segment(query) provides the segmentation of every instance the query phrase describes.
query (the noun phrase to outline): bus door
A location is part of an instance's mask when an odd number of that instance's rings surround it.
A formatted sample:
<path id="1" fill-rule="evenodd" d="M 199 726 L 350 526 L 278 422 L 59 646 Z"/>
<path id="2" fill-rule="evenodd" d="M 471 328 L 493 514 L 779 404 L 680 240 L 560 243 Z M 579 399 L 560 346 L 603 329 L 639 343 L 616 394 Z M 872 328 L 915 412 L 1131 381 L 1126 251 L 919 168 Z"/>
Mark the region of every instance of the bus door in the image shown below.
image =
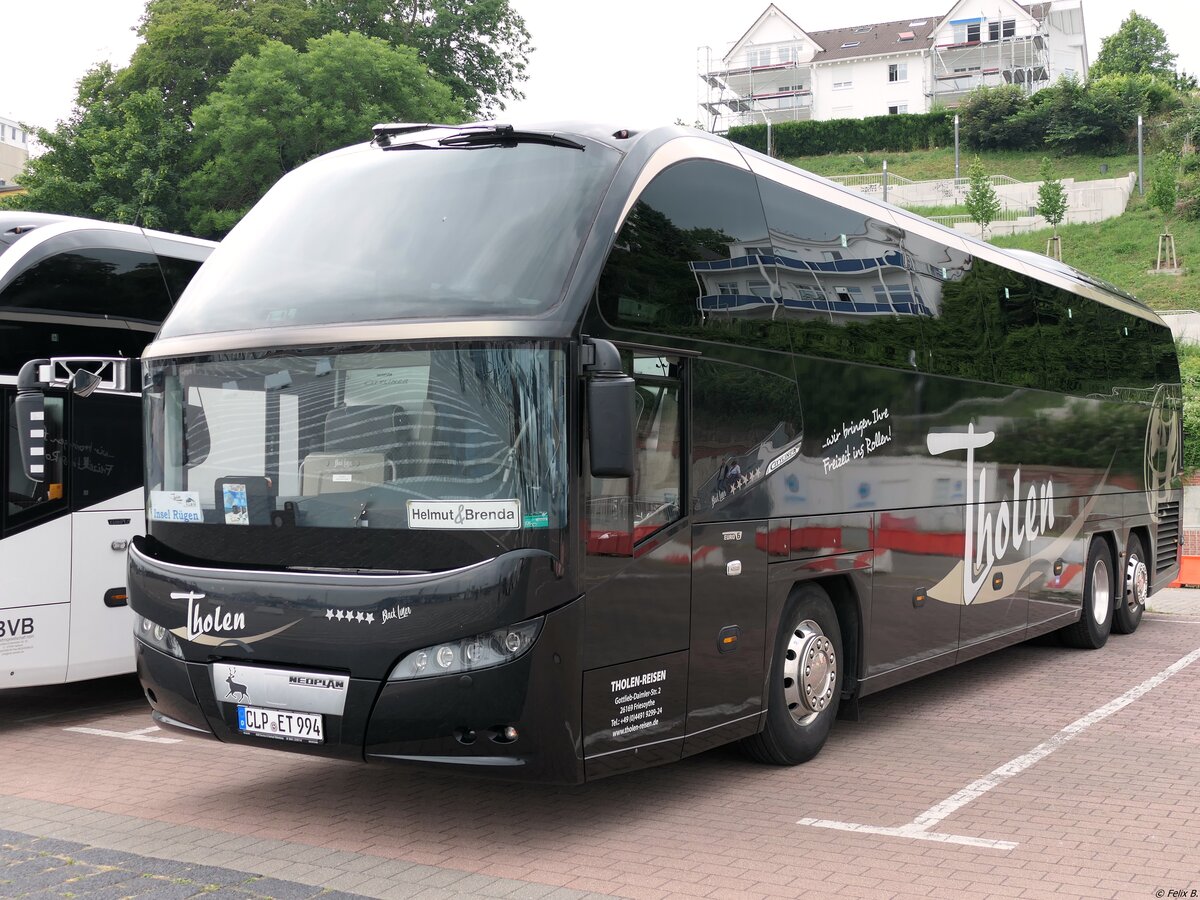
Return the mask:
<path id="1" fill-rule="evenodd" d="M 71 553 L 72 523 L 64 490 L 64 477 L 69 473 L 63 463 L 61 450 L 66 400 L 60 393 L 48 394 L 45 399 L 46 444 L 45 479 L 41 484 L 28 479 L 23 472 L 14 406 L 15 388 L 0 389 L 0 413 L 5 431 L 0 454 L 3 463 L 0 475 L 5 495 L 0 543 L 0 571 L 4 590 L 0 592 L 0 688 L 60 682 L 66 677 L 70 612 L 71 568 L 65 564 Z"/>
<path id="2" fill-rule="evenodd" d="M 689 606 L 691 602 L 691 532 L 685 515 L 684 464 L 686 458 L 683 380 L 680 358 L 649 351 L 622 351 L 624 371 L 635 378 L 635 475 L 631 478 L 591 478 L 585 503 L 586 579 L 583 709 L 584 755 L 588 779 L 679 758 L 682 750 L 688 695 Z"/>
<path id="3" fill-rule="evenodd" d="M 689 755 L 757 732 L 763 704 L 767 578 L 767 522 L 741 521 L 703 524 L 692 528 L 692 588 L 687 731 L 684 754 Z"/>
<path id="4" fill-rule="evenodd" d="M 144 533 L 144 494 L 142 488 L 141 402 L 138 395 L 95 394 L 87 398 L 71 397 L 70 436 L 66 449 L 71 475 L 69 495 L 73 521 L 71 568 L 76 573 L 71 590 L 70 657 L 67 680 L 101 677 L 131 670 L 133 663 L 133 645 L 127 638 L 133 626 L 126 598 L 126 550 L 133 535 Z"/>

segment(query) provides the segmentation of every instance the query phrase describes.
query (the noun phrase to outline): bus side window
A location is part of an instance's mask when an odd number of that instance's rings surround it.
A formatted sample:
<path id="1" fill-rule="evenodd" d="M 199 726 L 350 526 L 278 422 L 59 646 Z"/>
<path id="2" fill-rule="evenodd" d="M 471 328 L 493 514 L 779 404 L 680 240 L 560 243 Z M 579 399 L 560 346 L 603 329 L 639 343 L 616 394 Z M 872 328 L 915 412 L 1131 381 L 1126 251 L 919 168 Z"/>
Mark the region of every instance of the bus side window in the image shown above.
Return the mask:
<path id="1" fill-rule="evenodd" d="M 1042 388 L 1046 385 L 1046 366 L 1043 349 L 1044 336 L 1038 326 L 1037 305 L 1037 282 L 1019 273 L 987 261 L 975 259 L 968 279 L 976 294 L 985 322 L 992 353 L 995 380 L 999 383 L 1019 387 Z"/>
<path id="2" fill-rule="evenodd" d="M 7 462 L 4 474 L 7 516 L 6 521 L 9 526 L 16 526 L 44 518 L 66 509 L 64 490 L 64 402 L 61 396 L 46 396 L 45 401 L 45 478 L 41 483 L 28 480 L 23 469 L 13 400 L 8 401 L 5 456 Z"/>
<path id="3" fill-rule="evenodd" d="M 588 552 L 595 555 L 632 556 L 636 544 L 682 516 L 682 410 L 678 358 L 639 353 L 626 357 L 624 369 L 635 377 L 635 473 L 632 479 L 590 478 L 587 535 Z"/>
<path id="4" fill-rule="evenodd" d="M 139 434 L 141 425 L 141 403 L 138 397 L 97 394 L 87 398 L 73 398 L 68 461 L 72 472 L 71 485 L 71 508 L 77 511 L 140 488 L 142 481 L 142 449 L 140 441 L 131 441 L 129 436 Z M 142 503 L 140 496 L 131 503 L 135 507 Z"/>
<path id="5" fill-rule="evenodd" d="M 754 177 L 749 171 L 711 160 L 689 160 L 672 166 L 656 176 L 639 198 L 622 227 L 601 276 L 597 295 L 601 314 L 610 325 L 624 329 L 752 344 L 786 350 L 790 348 L 784 320 L 776 315 L 778 306 L 770 280 L 775 278 L 768 229 Z"/>
<path id="6" fill-rule="evenodd" d="M 46 310 L 73 314 L 161 322 L 170 310 L 170 296 L 164 288 L 164 277 L 157 258 L 152 253 L 105 247 L 96 247 L 55 254 L 35 264 L 15 278 L 5 290 L 5 305 L 31 310 Z"/>

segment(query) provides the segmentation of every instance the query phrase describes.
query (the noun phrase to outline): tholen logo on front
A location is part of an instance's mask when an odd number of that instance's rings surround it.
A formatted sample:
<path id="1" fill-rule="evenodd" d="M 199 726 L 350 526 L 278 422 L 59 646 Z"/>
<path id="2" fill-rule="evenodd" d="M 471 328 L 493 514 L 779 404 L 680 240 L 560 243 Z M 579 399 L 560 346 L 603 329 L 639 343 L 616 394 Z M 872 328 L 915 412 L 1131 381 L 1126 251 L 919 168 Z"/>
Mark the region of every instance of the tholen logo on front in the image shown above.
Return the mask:
<path id="1" fill-rule="evenodd" d="M 192 641 L 201 635 L 223 633 L 244 630 L 246 626 L 245 614 L 224 612 L 219 604 L 207 610 L 201 602 L 206 598 L 205 593 L 190 592 L 172 592 L 169 597 L 176 600 L 187 600 L 188 604 L 186 623 L 186 639 Z"/>

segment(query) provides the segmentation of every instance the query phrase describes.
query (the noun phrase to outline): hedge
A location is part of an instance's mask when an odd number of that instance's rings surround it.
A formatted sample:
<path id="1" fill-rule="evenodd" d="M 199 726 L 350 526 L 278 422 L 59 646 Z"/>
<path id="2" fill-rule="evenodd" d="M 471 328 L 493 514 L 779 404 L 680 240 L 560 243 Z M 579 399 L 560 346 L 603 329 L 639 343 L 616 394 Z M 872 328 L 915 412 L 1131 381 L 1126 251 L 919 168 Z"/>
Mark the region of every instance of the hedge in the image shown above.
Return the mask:
<path id="1" fill-rule="evenodd" d="M 882 151 L 903 152 L 949 145 L 953 143 L 953 110 L 939 110 L 922 114 L 899 114 L 856 119 L 840 119 L 817 121 L 788 121 L 772 125 L 773 152 L 776 157 L 785 158 L 862 151 Z M 761 152 L 766 152 L 766 124 L 731 127 L 726 135 L 730 140 Z"/>

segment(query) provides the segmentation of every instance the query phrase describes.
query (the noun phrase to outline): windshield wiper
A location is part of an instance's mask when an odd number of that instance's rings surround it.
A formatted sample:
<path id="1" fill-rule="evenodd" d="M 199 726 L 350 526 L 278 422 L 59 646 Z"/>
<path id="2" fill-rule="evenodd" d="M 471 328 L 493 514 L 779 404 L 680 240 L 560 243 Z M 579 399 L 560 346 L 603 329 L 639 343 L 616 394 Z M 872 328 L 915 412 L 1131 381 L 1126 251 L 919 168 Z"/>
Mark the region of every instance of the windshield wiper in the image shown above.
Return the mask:
<path id="1" fill-rule="evenodd" d="M 425 123 L 393 123 L 376 125 L 373 130 L 375 144 L 386 150 L 409 149 L 432 149 L 428 138 L 421 139 L 397 140 L 406 136 L 433 129 L 455 131 L 455 133 L 439 139 L 436 145 L 451 148 L 464 148 L 498 146 L 508 148 L 527 143 L 555 146 L 584 151 L 585 145 L 568 138 L 552 133 L 515 130 L 511 125 L 456 126 Z"/>
<path id="2" fill-rule="evenodd" d="M 584 151 L 585 145 L 553 133 L 525 131 L 517 131 L 510 125 L 495 125 L 475 128 L 442 138 L 437 141 L 440 146 L 453 147 L 491 146 L 514 147 L 521 143 L 529 143 L 555 146 Z"/>

